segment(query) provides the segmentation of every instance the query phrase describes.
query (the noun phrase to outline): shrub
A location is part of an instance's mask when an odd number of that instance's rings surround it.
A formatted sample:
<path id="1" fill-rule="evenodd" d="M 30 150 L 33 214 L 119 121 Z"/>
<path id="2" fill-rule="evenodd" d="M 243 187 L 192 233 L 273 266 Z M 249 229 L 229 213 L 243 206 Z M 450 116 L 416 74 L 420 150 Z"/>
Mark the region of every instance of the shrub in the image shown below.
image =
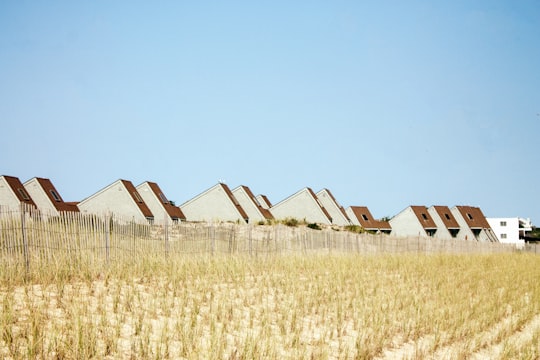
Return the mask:
<path id="1" fill-rule="evenodd" d="M 316 223 L 309 223 L 311 224 L 307 224 L 307 227 L 315 230 L 322 230 L 322 228 Z"/>
<path id="2" fill-rule="evenodd" d="M 344 227 L 346 231 L 349 231 L 355 233 L 362 233 L 366 232 L 364 228 L 362 226 L 358 225 L 347 225 Z"/>
<path id="3" fill-rule="evenodd" d="M 297 227 L 299 225 L 299 221 L 295 218 L 290 217 L 285 219 L 282 222 L 284 225 L 292 227 Z"/>

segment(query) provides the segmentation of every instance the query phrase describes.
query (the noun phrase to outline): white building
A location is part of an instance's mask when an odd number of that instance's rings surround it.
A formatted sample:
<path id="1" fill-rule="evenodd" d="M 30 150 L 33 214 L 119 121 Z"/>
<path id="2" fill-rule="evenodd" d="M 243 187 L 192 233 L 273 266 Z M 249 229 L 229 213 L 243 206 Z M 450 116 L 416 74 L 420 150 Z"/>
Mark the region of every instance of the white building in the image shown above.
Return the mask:
<path id="1" fill-rule="evenodd" d="M 330 215 L 332 219 L 332 222 L 334 225 L 343 226 L 351 225 L 351 221 L 346 213 L 344 208 L 340 205 L 332 194 L 328 189 L 321 189 L 316 195 L 321 204 L 327 211 Z"/>
<path id="2" fill-rule="evenodd" d="M 249 217 L 231 191 L 227 185 L 223 183 L 219 183 L 181 205 L 180 208 L 188 221 L 202 221 L 211 222 L 215 221 L 219 222 L 226 221 L 245 223 L 249 222 Z"/>
<path id="3" fill-rule="evenodd" d="M 186 221 L 186 219 L 180 208 L 172 204 L 163 193 L 157 183 L 146 181 L 135 188 L 147 205 L 154 216 L 154 221 L 157 223 Z"/>
<path id="4" fill-rule="evenodd" d="M 109 213 L 119 216 L 123 220 L 129 220 L 142 221 L 146 220 L 153 221 L 154 217 L 152 213 L 134 186 L 131 181 L 124 180 L 120 179 L 87 198 L 78 203 L 78 207 L 83 214 L 92 214 L 103 215 Z"/>
<path id="5" fill-rule="evenodd" d="M 430 214 L 428 210 L 425 206 L 409 206 L 389 220 L 392 229 L 391 231 L 391 235 L 396 236 L 411 236 L 432 237 L 436 236 L 437 226 Z"/>
<path id="6" fill-rule="evenodd" d="M 444 239 L 455 239 L 459 232 L 460 228 L 458 223 L 448 206 L 435 205 L 428 208 L 428 211 L 437 226 L 437 230 L 434 235 L 435 238 Z"/>
<path id="7" fill-rule="evenodd" d="M 521 246 L 525 244 L 525 240 L 523 238 L 527 232 L 532 231 L 532 227 L 530 219 L 521 219 L 517 217 L 512 218 L 486 218 L 496 236 L 501 243 L 506 243 L 515 244 Z"/>
<path id="8" fill-rule="evenodd" d="M 257 202 L 265 209 L 270 209 L 272 206 L 272 204 L 266 195 L 260 194 L 256 196 L 256 198 Z"/>
<path id="9" fill-rule="evenodd" d="M 57 216 L 61 213 L 68 212 L 79 212 L 78 207 L 73 203 L 66 203 L 62 198 L 50 180 L 45 178 L 34 177 L 23 184 L 25 189 L 34 201 L 38 209 L 43 213 L 53 216 Z"/>
<path id="10" fill-rule="evenodd" d="M 360 226 L 366 230 L 371 231 L 377 232 L 381 232 L 386 234 L 390 234 L 392 229 L 388 221 L 383 221 L 374 219 L 371 213 L 367 207 L 363 206 L 350 206 L 345 210 L 352 224 Z"/>
<path id="11" fill-rule="evenodd" d="M 332 218 L 325 208 L 320 202 L 316 195 L 311 188 L 306 187 L 275 205 L 270 210 L 275 219 L 282 220 L 288 218 L 294 218 L 301 221 L 305 221 L 311 223 L 317 223 L 327 225 L 332 225 Z"/>
<path id="12" fill-rule="evenodd" d="M 479 207 L 469 206 L 454 206 L 451 210 L 452 214 L 457 221 L 459 226 L 459 231 L 456 237 L 461 240 L 489 242 L 499 242 L 483 213 Z"/>
<path id="13" fill-rule="evenodd" d="M 273 219 L 273 217 L 269 210 L 261 205 L 248 186 L 241 185 L 236 188 L 232 190 L 232 193 L 246 213 L 249 219 L 249 223 L 265 222 L 269 220 Z"/>
<path id="14" fill-rule="evenodd" d="M 21 204 L 26 204 L 29 206 L 36 208 L 36 206 L 33 200 L 27 192 L 20 180 L 16 177 L 2 175 L 0 178 L 0 212 L 9 211 L 19 211 L 21 208 Z"/>

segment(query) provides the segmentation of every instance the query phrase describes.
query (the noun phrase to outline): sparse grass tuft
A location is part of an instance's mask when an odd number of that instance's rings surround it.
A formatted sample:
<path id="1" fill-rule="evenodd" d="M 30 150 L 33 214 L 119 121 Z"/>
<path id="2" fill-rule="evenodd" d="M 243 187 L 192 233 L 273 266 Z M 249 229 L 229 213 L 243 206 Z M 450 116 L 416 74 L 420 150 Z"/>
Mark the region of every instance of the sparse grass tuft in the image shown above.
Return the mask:
<path id="1" fill-rule="evenodd" d="M 500 254 L 496 255 L 325 255 L 249 257 L 245 256 L 172 256 L 168 258 L 148 257 L 116 262 L 101 268 L 82 263 L 73 268 L 72 259 L 59 259 L 54 267 L 35 267 L 27 277 L 3 269 L 0 290 L 0 358 L 121 358 L 282 358 L 286 359 L 309 358 L 371 359 L 379 357 L 394 358 L 468 358 L 480 353 L 489 358 L 537 358 L 539 353 L 540 313 L 540 257 L 527 254 Z"/>

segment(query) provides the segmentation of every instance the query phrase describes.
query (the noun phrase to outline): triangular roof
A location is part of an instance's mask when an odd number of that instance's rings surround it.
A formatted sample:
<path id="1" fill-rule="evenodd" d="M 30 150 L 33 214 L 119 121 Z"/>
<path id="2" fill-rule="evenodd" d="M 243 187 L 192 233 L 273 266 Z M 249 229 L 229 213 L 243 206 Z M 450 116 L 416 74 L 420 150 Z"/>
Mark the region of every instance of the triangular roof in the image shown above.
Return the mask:
<path id="1" fill-rule="evenodd" d="M 450 210 L 448 206 L 434 205 L 432 207 L 440 218 L 447 229 L 451 230 L 451 229 L 455 230 L 460 228 L 458 223 L 457 221 Z"/>
<path id="2" fill-rule="evenodd" d="M 37 208 L 33 200 L 24 187 L 21 181 L 17 177 L 2 175 L 0 178 L 4 179 L 9 188 L 10 192 L 16 200 L 20 203 L 27 204 Z"/>
<path id="3" fill-rule="evenodd" d="M 374 219 L 368 208 L 364 206 L 349 206 L 350 211 L 349 212 L 353 214 L 362 228 L 369 230 L 391 230 L 392 228 L 388 221 L 382 221 Z"/>
<path id="4" fill-rule="evenodd" d="M 118 185 L 120 185 L 119 191 L 123 188 L 127 193 L 129 197 L 137 207 L 140 213 L 144 217 L 148 219 L 153 219 L 154 217 L 152 213 L 136 189 L 132 182 L 124 179 L 120 179 L 102 189 L 78 203 L 78 206 L 80 210 L 95 199 L 109 190 Z"/>
<path id="5" fill-rule="evenodd" d="M 343 223 L 337 225 L 350 225 L 350 220 L 344 209 L 337 201 L 329 189 L 324 188 L 315 194 L 319 200 L 322 204 L 321 205 L 327 210 L 333 221 L 333 223 L 337 223 L 338 217 L 342 217 Z"/>
<path id="6" fill-rule="evenodd" d="M 255 209 L 259 214 L 259 216 L 265 219 L 272 219 L 274 218 L 270 211 L 262 206 L 261 205 L 252 192 L 249 187 L 244 185 L 241 185 L 231 191 L 236 200 L 240 201 L 239 197 L 234 195 L 238 192 L 236 191 L 241 191 L 245 192 L 247 200 L 250 201 L 251 208 Z M 243 210 L 247 212 L 249 208 L 243 204 L 241 204 Z"/>
<path id="7" fill-rule="evenodd" d="M 410 206 L 410 207 L 420 223 L 424 229 L 437 229 L 437 226 L 435 222 L 429 213 L 426 206 Z"/>
<path id="8" fill-rule="evenodd" d="M 320 202 L 316 195 L 311 188 L 306 187 L 288 197 L 272 207 L 270 211 L 275 218 L 284 217 L 293 217 L 321 223 L 332 224 L 332 218 L 328 212 Z M 302 195 L 306 195 L 310 203 L 303 203 L 300 199 Z M 302 205 L 306 205 L 308 208 L 301 208 Z M 312 211 L 311 216 L 307 212 Z"/>
<path id="9" fill-rule="evenodd" d="M 236 208 L 240 214 L 241 214 L 244 219 L 248 220 L 249 217 L 232 193 L 230 189 L 226 184 L 220 183 L 221 186 L 225 191 L 228 196 L 235 205 Z"/>
<path id="10" fill-rule="evenodd" d="M 260 194 L 256 196 L 256 199 L 261 206 L 266 209 L 268 209 L 272 207 L 272 204 L 266 195 Z"/>
<path id="11" fill-rule="evenodd" d="M 471 229 L 484 229 L 491 228 L 480 208 L 471 206 L 454 206 L 459 212 L 467 224 Z"/>
<path id="12" fill-rule="evenodd" d="M 153 218 L 153 214 L 152 213 L 140 195 L 131 181 L 125 180 L 121 180 L 121 181 L 124 185 L 139 208 L 145 217 L 149 218 Z"/>
<path id="13" fill-rule="evenodd" d="M 59 212 L 80 212 L 77 206 L 70 203 L 64 202 L 61 196 L 52 183 L 50 179 L 38 177 L 34 177 L 23 184 L 28 191 L 33 191 L 27 188 L 33 183 L 37 184 L 51 205 Z"/>
<path id="14" fill-rule="evenodd" d="M 208 195 L 212 194 L 214 190 L 221 190 L 225 195 L 225 199 L 227 199 L 227 203 L 221 203 L 226 205 L 229 201 L 235 210 L 237 217 L 248 222 L 249 218 L 247 214 L 232 193 L 230 189 L 226 184 L 220 182 L 191 199 L 187 201 L 180 206 L 188 221 L 205 220 L 211 220 L 215 219 L 222 220 L 231 220 L 226 218 L 220 219 L 225 216 L 219 213 L 220 209 L 214 207 L 219 205 L 211 204 L 207 202 L 213 200 L 204 200 Z M 199 210 L 194 211 L 192 207 L 196 204 L 203 204 Z M 197 217 L 201 218 L 199 219 L 193 218 L 195 212 Z M 217 199 L 224 199 L 220 194 Z"/>
<path id="15" fill-rule="evenodd" d="M 138 186 L 137 189 L 146 184 L 147 184 L 156 200 L 165 211 L 169 215 L 171 219 L 176 220 L 180 220 L 184 221 L 187 219 L 179 207 L 172 204 L 163 193 L 158 184 L 154 182 L 146 181 Z"/>

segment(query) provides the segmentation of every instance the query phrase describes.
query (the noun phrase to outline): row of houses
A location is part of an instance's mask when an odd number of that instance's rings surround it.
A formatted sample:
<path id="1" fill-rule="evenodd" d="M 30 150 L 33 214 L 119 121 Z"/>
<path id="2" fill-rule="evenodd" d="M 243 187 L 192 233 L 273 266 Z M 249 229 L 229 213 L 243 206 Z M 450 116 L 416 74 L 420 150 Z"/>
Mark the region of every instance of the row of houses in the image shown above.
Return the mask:
<path id="1" fill-rule="evenodd" d="M 255 195 L 248 186 L 241 185 L 231 190 L 227 185 L 221 182 L 178 206 L 171 202 L 156 183 L 146 181 L 135 187 L 131 181 L 120 179 L 107 186 L 79 202 L 65 202 L 49 179 L 35 177 L 23 183 L 15 176 L 0 176 L 0 211 L 18 209 L 22 202 L 49 214 L 58 214 L 69 211 L 90 214 L 112 213 L 136 221 L 147 220 L 160 223 L 165 221 L 180 222 L 186 221 L 199 222 L 209 221 L 242 222 L 254 224 L 289 218 L 293 218 L 311 223 L 333 226 L 345 226 L 356 225 L 366 230 L 399 236 L 415 236 L 495 242 L 510 240 L 504 233 L 496 234 L 480 208 L 471 206 L 455 206 L 451 209 L 447 206 L 410 206 L 388 220 L 376 220 L 366 206 L 350 206 L 346 209 L 340 205 L 328 188 L 315 193 L 311 188 L 306 187 L 273 205 L 266 195 Z M 496 219 L 496 224 L 503 224 L 504 220 Z"/>

